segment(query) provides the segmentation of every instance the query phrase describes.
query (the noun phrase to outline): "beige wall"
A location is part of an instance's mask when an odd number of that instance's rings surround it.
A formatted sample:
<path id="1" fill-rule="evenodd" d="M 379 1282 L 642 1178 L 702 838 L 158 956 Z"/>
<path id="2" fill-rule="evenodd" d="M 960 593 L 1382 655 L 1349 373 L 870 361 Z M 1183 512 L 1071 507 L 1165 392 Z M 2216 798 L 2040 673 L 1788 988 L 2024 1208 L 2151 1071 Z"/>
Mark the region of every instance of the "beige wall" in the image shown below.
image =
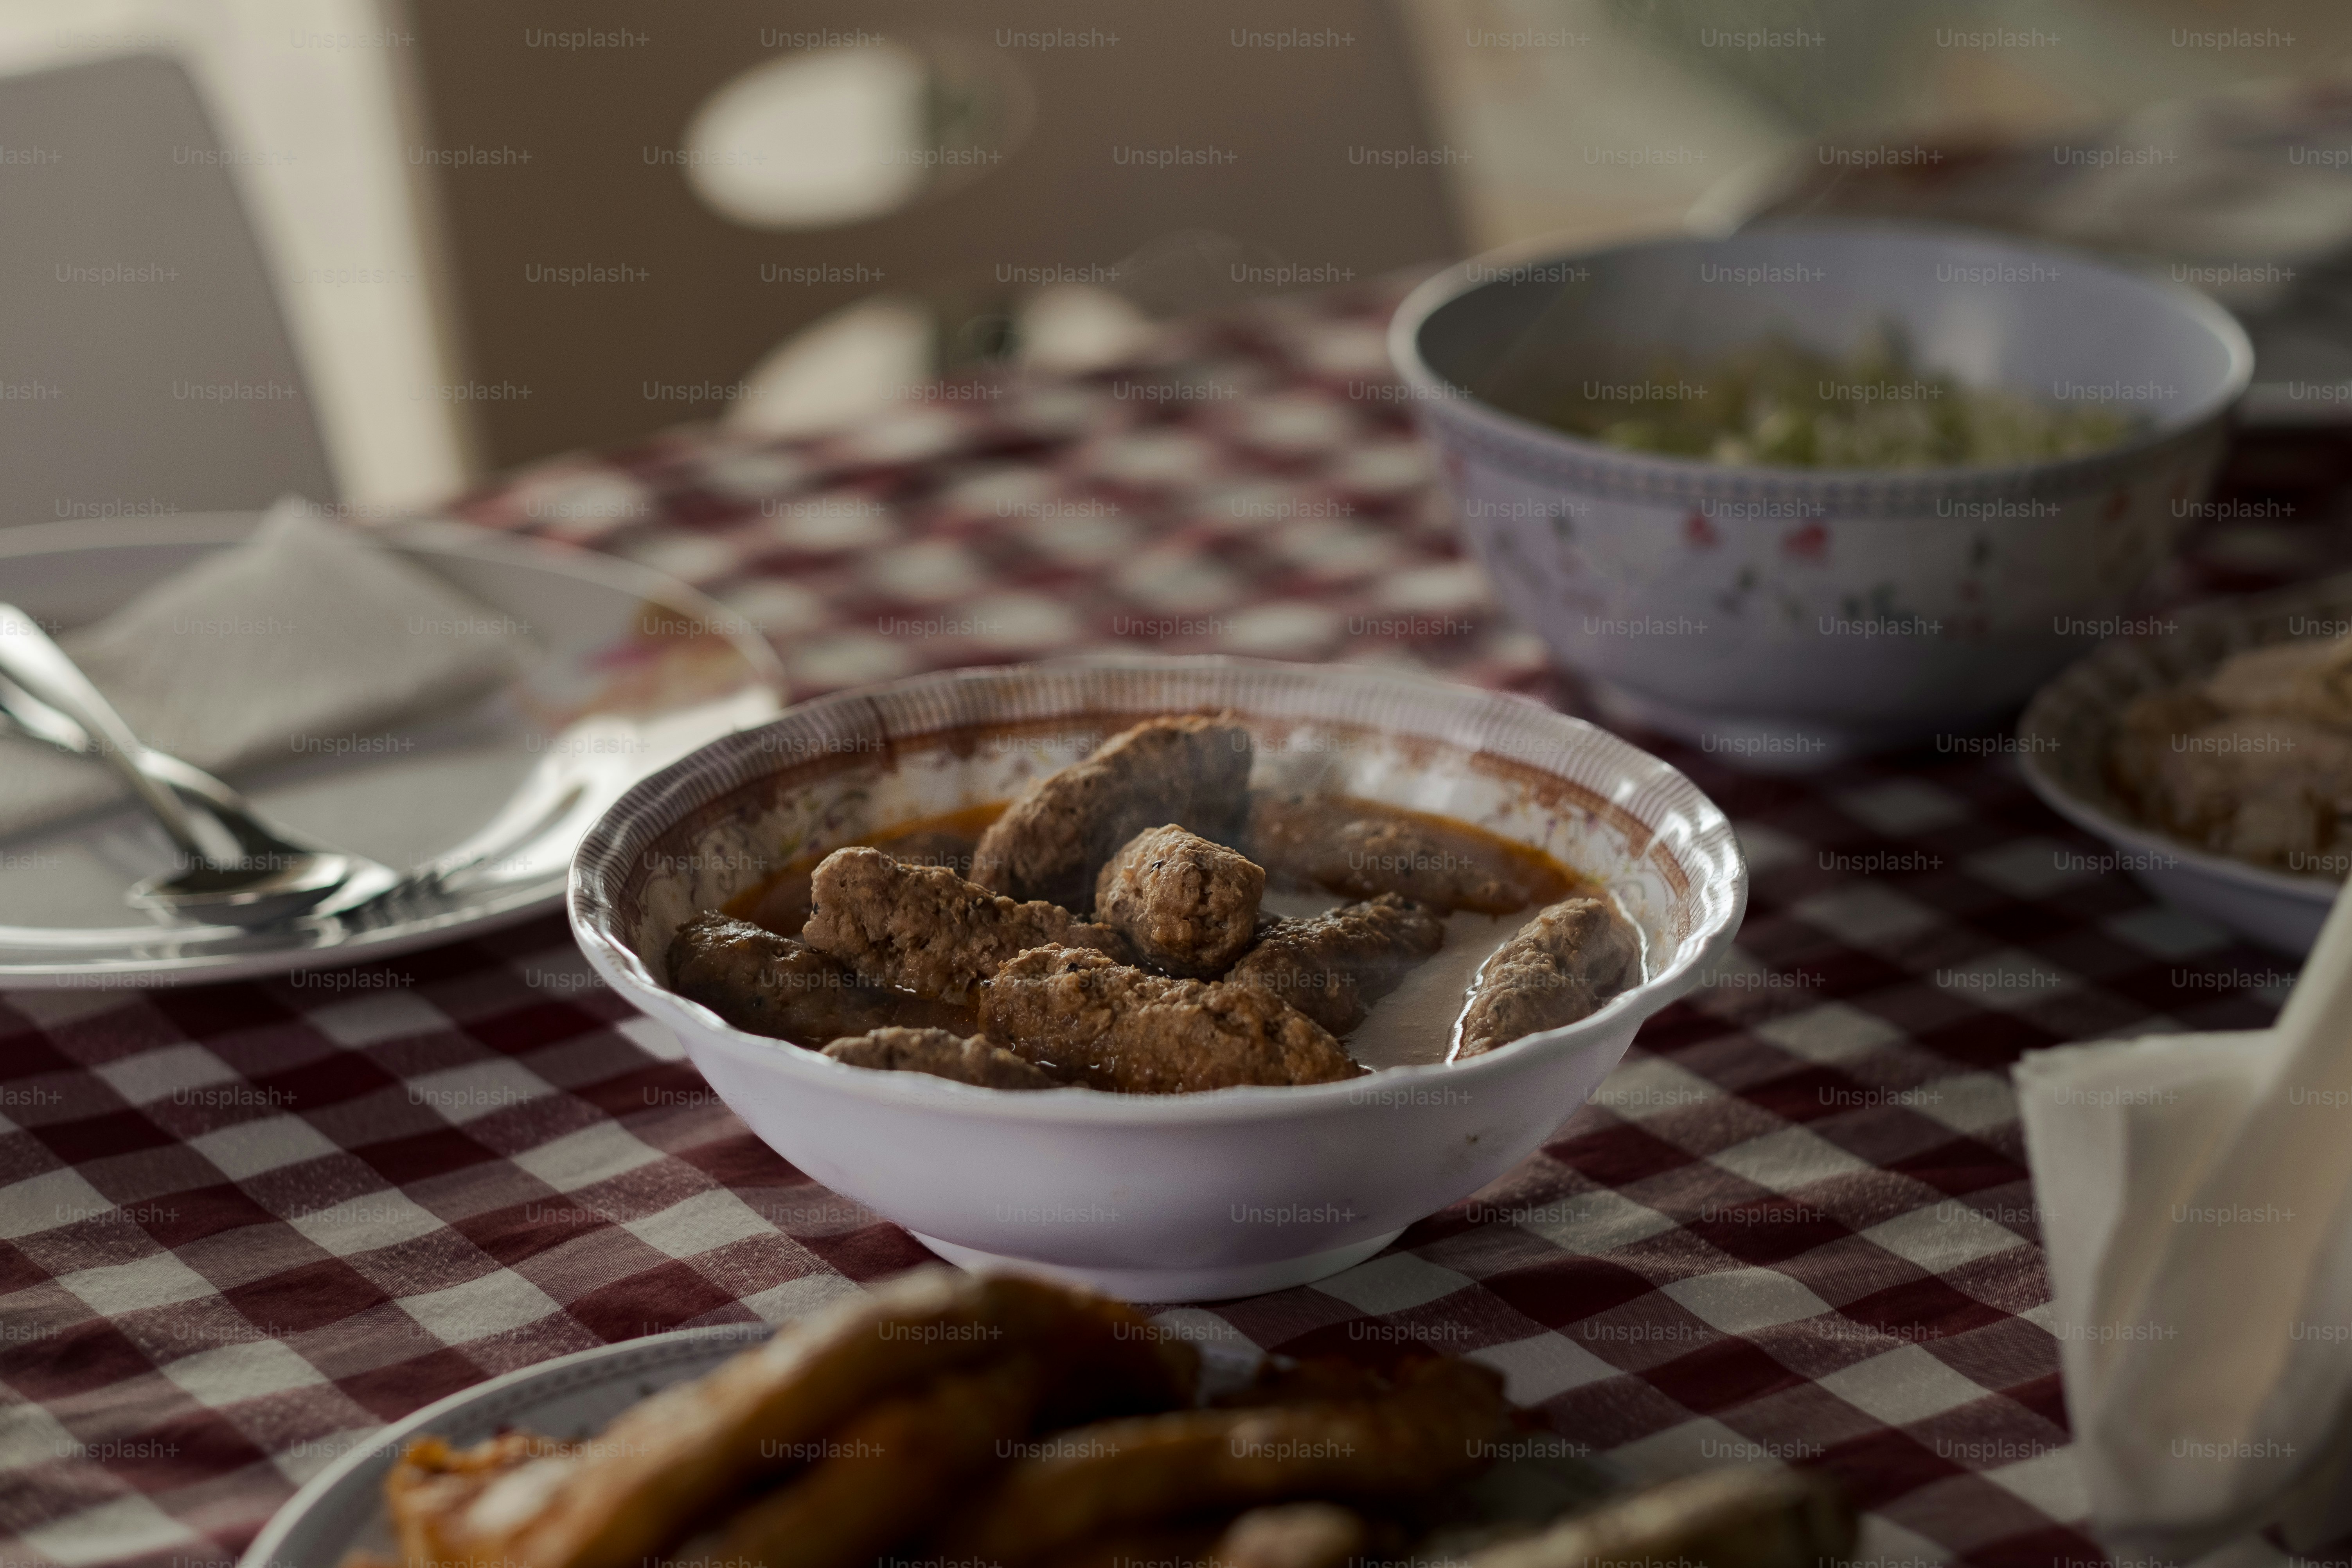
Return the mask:
<path id="1" fill-rule="evenodd" d="M 382 13 L 394 0 L 0 0 L 0 71 L 132 48 L 167 48 L 187 60 L 228 144 L 257 155 L 236 170 L 316 391 L 326 443 L 347 497 L 364 505 L 418 501 L 454 489 L 467 470 L 463 423 L 450 405 L 423 394 L 455 378 L 437 314 L 399 94 L 402 26 Z M 1641 0 L 1400 0 L 1444 141 L 1471 150 L 1471 162 L 1451 172 L 1475 246 L 1560 233 L 1594 239 L 1671 226 L 1717 180 L 1799 144 L 1814 128 L 1710 70 L 1710 61 L 1661 47 L 1629 22 Z M 1821 27 L 1891 26 L 1891 61 L 1865 112 L 1884 125 L 2041 129 L 2095 121 L 2175 93 L 2343 60 L 2352 44 L 2352 4 L 2314 0 L 1821 0 L 1805 5 L 1720 0 L 1727 16 L 1814 16 Z M 2063 41 L 2051 47 L 1991 52 L 1935 47 L 1937 26 L 2038 29 Z M 2173 29 L 2215 27 L 2293 33 L 2294 46 L 2220 52 L 2174 47 Z M 1639 149 L 1664 150 L 1655 162 L 1631 161 Z M 1511 35 L 1538 35 L 1532 47 L 1511 47 Z"/>
<path id="2" fill-rule="evenodd" d="M 98 56 L 143 50 L 173 53 L 187 66 L 203 96 L 260 240 L 315 398 L 324 442 L 347 502 L 372 508 L 427 500 L 454 489 L 464 472 L 459 431 L 446 404 L 415 394 L 451 379 L 431 299 L 394 91 L 398 26 L 383 21 L 374 0 L 0 0 L 0 71 L 16 72 Z"/>
<path id="3" fill-rule="evenodd" d="M 1828 129 L 1943 130 L 1962 127 L 2030 134 L 2109 119 L 2165 98 L 2273 75 L 2323 69 L 2352 59 L 2352 6 L 2342 0 L 1404 0 L 1446 134 L 1475 153 L 1463 184 L 1475 238 L 1490 245 L 1554 233 L 1598 239 L 1675 226 L 1693 200 L 1717 182 Z M 1813 120 L 1777 109 L 1711 66 L 1703 52 L 1664 50 L 1633 21 L 1646 8 L 1662 15 L 1721 16 L 1727 26 L 1804 26 L 1843 45 L 1867 34 L 1874 66 L 1852 92 Z M 2225 29 L 2293 37 L 2272 47 L 2216 49 L 2175 46 L 2174 32 Z M 1938 37 L 2002 29 L 2056 39 L 2053 44 L 1996 50 L 1938 44 Z M 1591 154 L 1658 148 L 1682 160 L 1637 166 Z M 1529 34 L 1546 42 L 1518 49 L 1473 40 Z"/>

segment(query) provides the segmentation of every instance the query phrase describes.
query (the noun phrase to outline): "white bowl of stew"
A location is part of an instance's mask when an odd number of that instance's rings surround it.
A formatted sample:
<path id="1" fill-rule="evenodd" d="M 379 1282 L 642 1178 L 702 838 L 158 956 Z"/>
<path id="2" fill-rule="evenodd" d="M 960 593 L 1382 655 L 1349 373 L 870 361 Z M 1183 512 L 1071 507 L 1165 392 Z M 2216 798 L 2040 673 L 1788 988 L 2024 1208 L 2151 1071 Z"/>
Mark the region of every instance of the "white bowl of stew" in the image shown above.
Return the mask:
<path id="1" fill-rule="evenodd" d="M 1481 1189 L 1544 1142 L 1615 1067 L 1643 1020 L 1687 991 L 1731 942 L 1746 904 L 1746 871 L 1729 821 L 1686 777 L 1607 731 L 1517 699 L 1390 672 L 1210 658 L 1092 660 L 949 672 L 822 698 L 705 748 L 635 787 L 590 834 L 574 862 L 569 904 L 573 931 L 594 966 L 625 997 L 674 1031 L 715 1091 L 775 1151 L 817 1181 L 902 1225 L 950 1262 L 1028 1268 L 1144 1300 L 1211 1300 L 1304 1284 L 1371 1257 L 1410 1224 Z M 1002 804 L 1142 720 L 1181 714 L 1223 714 L 1249 732 L 1249 786 L 1415 813 L 1607 902 L 1639 934 L 1639 972 L 1591 1015 L 1460 1060 L 1446 1060 L 1478 961 L 1535 911 L 1447 914 L 1446 950 L 1380 1000 L 1343 1044 L 1368 1070 L 1346 1080 L 1139 1095 L 1072 1087 L 1022 1093 L 833 1060 L 809 1046 L 744 1030 L 670 987 L 667 952 L 680 926 L 711 910 L 761 918 L 785 931 L 800 917 L 792 879 L 843 846 L 916 842 L 951 865 L 954 834 L 976 835 Z"/>

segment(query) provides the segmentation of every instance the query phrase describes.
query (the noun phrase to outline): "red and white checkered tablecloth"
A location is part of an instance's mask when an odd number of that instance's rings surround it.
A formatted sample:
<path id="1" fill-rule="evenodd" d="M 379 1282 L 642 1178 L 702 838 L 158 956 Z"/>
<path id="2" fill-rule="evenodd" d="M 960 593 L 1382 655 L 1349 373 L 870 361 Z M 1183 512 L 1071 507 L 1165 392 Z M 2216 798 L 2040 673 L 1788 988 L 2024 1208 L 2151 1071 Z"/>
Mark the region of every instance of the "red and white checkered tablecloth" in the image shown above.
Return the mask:
<path id="1" fill-rule="evenodd" d="M 1412 1336 L 1505 1369 L 1514 1396 L 1631 1479 L 1761 1458 L 1824 1465 L 1859 1496 L 1872 1558 L 2035 1565 L 2098 1560 L 2068 1438 L 2038 1233 L 2006 1068 L 2021 1049 L 2103 1034 L 2266 1023 L 2290 966 L 2151 901 L 2028 795 L 2004 758 L 1925 754 L 1767 781 L 1662 744 L 1738 822 L 1755 880 L 1748 922 L 1717 983 L 1655 1017 L 1596 1100 L 1496 1188 L 1416 1226 L 1381 1257 L 1320 1285 L 1173 1316 L 1221 1320 L 1267 1350 L 1349 1352 Z M 372 967 L 158 993 L 82 990 L 0 997 L 0 1563 L 223 1568 L 301 1481 L 383 1423 L 495 1373 L 670 1327 L 786 1316 L 928 1257 L 904 1231 L 812 1184 L 751 1137 L 655 1028 L 593 981 L 557 919 Z M 1288 301 L 1172 331 L 1151 363 L 1119 374 L 911 404 L 849 436 L 778 445 L 691 429 L 534 468 L 461 504 L 464 516 L 610 549 L 694 581 L 771 633 L 802 694 L 928 668 L 1120 646 L 1423 663 L 1468 680 L 1557 697 L 1532 641 L 1498 626 L 1429 488 L 1430 467 L 1381 367 L 1381 294 Z"/>

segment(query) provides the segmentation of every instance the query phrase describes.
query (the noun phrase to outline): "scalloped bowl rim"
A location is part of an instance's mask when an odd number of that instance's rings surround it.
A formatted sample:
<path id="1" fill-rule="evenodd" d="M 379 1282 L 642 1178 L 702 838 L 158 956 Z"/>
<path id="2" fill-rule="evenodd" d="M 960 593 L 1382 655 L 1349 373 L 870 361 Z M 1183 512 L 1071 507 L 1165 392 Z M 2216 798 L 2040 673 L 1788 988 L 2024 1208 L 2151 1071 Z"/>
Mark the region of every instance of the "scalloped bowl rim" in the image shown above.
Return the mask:
<path id="1" fill-rule="evenodd" d="M 1108 656 L 937 671 L 837 691 L 793 705 L 774 720 L 698 751 L 633 787 L 590 831 L 572 864 L 565 905 L 575 938 L 594 968 L 623 995 L 648 1013 L 674 1010 L 695 1027 L 735 1048 L 763 1053 L 780 1073 L 870 1102 L 1044 1124 L 1192 1124 L 1342 1112 L 1360 1106 L 1365 1094 L 1391 1095 L 1507 1074 L 1531 1054 L 1565 1055 L 1602 1042 L 1631 1016 L 1639 1023 L 1695 988 L 1703 967 L 1728 948 L 1744 916 L 1748 890 L 1745 859 L 1727 816 L 1678 769 L 1587 721 L 1527 703 L 1530 710 L 1566 727 L 1580 744 L 1618 753 L 1624 779 L 1670 777 L 1687 789 L 1690 830 L 1684 864 L 1701 918 L 1682 942 L 1679 955 L 1654 975 L 1576 1023 L 1528 1036 L 1467 1062 L 1381 1068 L 1357 1079 L 1306 1086 L 1244 1086 L 1166 1096 L 1113 1094 L 1075 1088 L 1013 1093 L 910 1072 L 877 1071 L 836 1062 L 805 1047 L 734 1028 L 712 1011 L 658 984 L 626 942 L 598 925 L 589 909 L 588 848 L 628 832 L 628 821 L 659 812 L 666 796 L 692 778 L 717 748 L 787 722 L 802 712 L 830 705 L 851 706 L 883 693 L 948 681 L 1000 679 L 1025 669 L 1264 668 L 1315 670 L 1326 679 L 1419 684 L 1459 698 L 1512 703 L 1526 700 L 1407 672 L 1300 666 L 1219 656 L 1169 658 Z M 1728 854 L 1712 871 L 1708 851 Z"/>
<path id="2" fill-rule="evenodd" d="M 1671 234 L 1598 245 L 1565 246 L 1558 239 L 1522 240 L 1455 264 L 1421 282 L 1399 305 L 1389 325 L 1387 342 L 1391 363 L 1409 385 L 1519 441 L 1549 445 L 1578 459 L 1686 486 L 1714 482 L 1749 489 L 1796 490 L 1868 484 L 1929 491 L 1956 488 L 2004 488 L 2069 483 L 2114 464 L 2168 447 L 2224 415 L 2251 384 L 2255 366 L 2251 342 L 2234 316 L 2196 289 L 2133 270 L 2091 252 L 2054 243 L 2023 241 L 1998 231 L 1903 220 L 1797 221 L 1756 226 L 1725 237 Z M 1742 238 L 1795 236 L 1830 238 L 1900 237 L 1961 243 L 2053 258 L 2117 277 L 2166 299 L 2221 339 L 2231 364 L 2218 392 L 2128 440 L 2095 451 L 2025 464 L 1907 468 L 1809 468 L 1739 464 L 1633 451 L 1580 437 L 1495 405 L 1434 372 L 1421 352 L 1421 332 L 1442 308 L 1503 279 L 1471 277 L 1474 268 L 1496 270 L 1651 249 L 1667 245 L 1736 246 Z"/>

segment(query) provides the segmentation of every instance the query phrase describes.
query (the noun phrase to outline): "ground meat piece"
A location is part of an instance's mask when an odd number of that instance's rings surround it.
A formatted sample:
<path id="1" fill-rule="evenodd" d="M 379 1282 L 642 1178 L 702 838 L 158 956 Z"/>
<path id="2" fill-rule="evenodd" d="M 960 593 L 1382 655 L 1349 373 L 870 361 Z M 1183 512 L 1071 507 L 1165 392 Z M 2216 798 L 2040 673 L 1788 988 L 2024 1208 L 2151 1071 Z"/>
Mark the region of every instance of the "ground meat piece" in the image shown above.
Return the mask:
<path id="1" fill-rule="evenodd" d="M 1133 1093 L 1187 1093 L 1238 1085 L 1310 1084 L 1352 1078 L 1363 1071 L 1331 1036 L 1298 1011 L 1255 988 L 1224 983 L 1171 978 L 1121 964 L 1097 952 L 1047 946 L 1026 952 L 1005 963 L 980 994 L 985 1032 L 1027 1059 L 1094 1088 Z"/>
<path id="2" fill-rule="evenodd" d="M 961 1038 L 950 1031 L 935 1028 L 883 1027 L 857 1036 L 835 1039 L 824 1048 L 823 1055 L 853 1066 L 881 1070 L 912 1071 L 987 1088 L 1019 1090 L 1056 1088 L 1055 1080 L 1042 1069 L 978 1035 Z"/>
<path id="3" fill-rule="evenodd" d="M 1272 872 L 1360 899 L 1390 892 L 1447 910 L 1465 909 L 1492 914 L 1515 912 L 1555 890 L 1543 885 L 1535 868 L 1519 864 L 1467 834 L 1454 835 L 1409 813 L 1342 797 L 1254 791 L 1244 847 Z"/>
<path id="4" fill-rule="evenodd" d="M 870 981 L 802 942 L 712 910 L 685 921 L 675 935 L 666 955 L 671 990 L 711 1009 L 734 1027 L 815 1047 L 828 1040 L 894 1024 L 943 1027 L 969 1035 L 975 1020 L 970 1007 L 917 998 Z"/>
<path id="5" fill-rule="evenodd" d="M 1223 973 L 1254 940 L 1265 878 L 1264 870 L 1241 854 L 1170 824 L 1135 835 L 1104 867 L 1097 880 L 1094 909 L 1097 920 L 1127 935 L 1144 962 L 1175 974 L 1209 979 Z"/>
<path id="6" fill-rule="evenodd" d="M 1248 730 L 1223 718 L 1185 717 L 1150 720 L 1108 741 L 1088 757 L 1034 783 L 991 826 L 975 850 L 973 879 L 989 889 L 1021 899 L 1045 899 L 1075 910 L 1087 907 L 1102 865 L 1137 833 L 1159 824 L 1176 823 L 1218 843 L 1233 843 L 1242 824 L 1253 750 Z"/>
<path id="7" fill-rule="evenodd" d="M 1632 927 L 1599 899 L 1580 895 L 1552 905 L 1539 912 L 1486 962 L 1464 1017 L 1458 1057 L 1465 1058 L 1490 1051 L 1527 1035 L 1572 1023 L 1589 1015 L 1627 984 L 1640 981 L 1638 942 Z"/>
<path id="8" fill-rule="evenodd" d="M 1066 909 L 1044 901 L 1014 902 L 940 867 L 907 866 L 878 848 L 854 845 L 828 855 L 813 874 L 814 909 L 803 931 L 803 941 L 869 978 L 924 996 L 960 1000 L 1013 954 L 1050 942 L 1082 947 L 1108 946 L 1123 952 L 1123 941 L 1106 928 L 1078 923 Z"/>
<path id="9" fill-rule="evenodd" d="M 1290 1004 L 1336 1036 L 1343 1036 L 1363 1021 L 1370 1003 L 1395 987 L 1411 966 L 1438 952 L 1444 942 L 1444 926 L 1433 909 L 1390 893 L 1307 919 L 1278 918 L 1264 924 L 1255 945 L 1226 973 L 1228 982 L 1255 986 Z"/>

